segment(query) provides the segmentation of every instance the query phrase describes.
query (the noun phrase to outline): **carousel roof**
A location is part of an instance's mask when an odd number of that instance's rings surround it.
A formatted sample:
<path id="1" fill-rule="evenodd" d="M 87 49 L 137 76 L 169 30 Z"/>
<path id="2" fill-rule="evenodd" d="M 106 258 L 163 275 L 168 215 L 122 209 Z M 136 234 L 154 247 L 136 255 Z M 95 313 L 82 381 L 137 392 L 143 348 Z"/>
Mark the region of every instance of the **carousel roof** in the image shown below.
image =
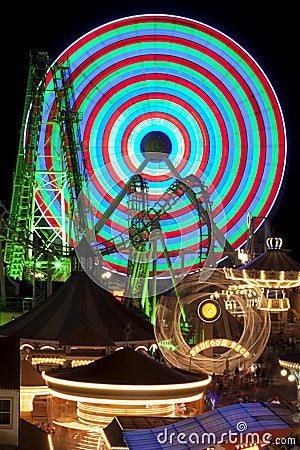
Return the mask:
<path id="1" fill-rule="evenodd" d="M 242 270 L 244 269 L 246 270 L 251 269 L 269 271 L 300 271 L 300 264 L 292 258 L 285 252 L 282 250 L 270 249 L 244 265 L 238 268 Z"/>
<path id="2" fill-rule="evenodd" d="M 256 270 L 273 271 L 300 271 L 300 264 L 288 255 L 285 251 L 281 250 L 282 244 L 282 238 L 271 237 L 273 238 L 268 238 L 266 242 L 268 250 L 251 261 L 238 268 L 244 270 L 252 269 Z"/>
<path id="3" fill-rule="evenodd" d="M 290 353 L 282 355 L 280 355 L 279 360 L 279 362 L 280 366 L 288 368 L 294 369 L 300 372 L 300 353 L 298 352 L 296 353 Z"/>
<path id="4" fill-rule="evenodd" d="M 177 371 L 154 359 L 146 354 L 128 347 L 124 347 L 87 365 L 68 369 L 53 370 L 42 374 L 49 388 L 65 398 L 78 399 L 82 401 L 115 404 L 142 404 L 146 401 L 158 401 L 164 403 L 169 403 L 173 400 L 197 399 L 212 379 L 206 375 L 195 376 Z"/>
<path id="5" fill-rule="evenodd" d="M 299 364 L 300 366 L 300 353 L 287 353 L 289 354 L 280 355 L 280 360 L 285 361 L 286 361 Z"/>
<path id="6" fill-rule="evenodd" d="M 51 376 L 63 379 L 77 382 L 110 384 L 121 385 L 147 385 L 162 384 L 187 383 L 201 379 L 206 379 L 208 376 L 194 376 L 189 374 L 185 374 L 171 368 L 160 362 L 155 360 L 143 352 L 127 347 L 116 351 L 106 356 L 102 357 L 87 365 L 81 366 L 66 370 L 66 369 L 51 371 Z"/>
<path id="7" fill-rule="evenodd" d="M 300 264 L 288 255 L 285 251 L 281 250 L 282 240 L 279 238 L 267 238 L 267 244 L 268 250 L 252 260 L 236 269 L 224 267 L 225 277 L 228 279 L 250 283 L 257 287 L 272 289 L 289 289 L 300 286 Z"/>
<path id="8" fill-rule="evenodd" d="M 103 289 L 98 285 L 84 272 L 74 272 L 65 283 L 56 290 L 47 300 L 16 319 L 0 327 L 0 336 L 13 336 L 25 339 L 57 341 L 67 345 L 100 346 L 112 346 L 119 342 L 136 341 L 154 341 L 153 326 L 146 320 L 139 316 L 117 300 L 111 293 Z"/>

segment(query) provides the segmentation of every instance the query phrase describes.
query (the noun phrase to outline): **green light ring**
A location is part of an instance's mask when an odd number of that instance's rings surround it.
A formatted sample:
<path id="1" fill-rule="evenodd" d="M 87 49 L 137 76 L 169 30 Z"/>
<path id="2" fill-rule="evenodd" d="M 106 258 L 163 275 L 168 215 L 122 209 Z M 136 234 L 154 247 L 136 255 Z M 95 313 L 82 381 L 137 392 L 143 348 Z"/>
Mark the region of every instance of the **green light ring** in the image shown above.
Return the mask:
<path id="1" fill-rule="evenodd" d="M 245 52 L 225 36 L 214 30 L 197 22 L 191 21 L 181 18 L 176 18 L 169 16 L 147 16 L 149 17 L 142 16 L 134 18 L 129 18 L 121 20 L 100 28 L 82 38 L 82 41 L 78 40 L 74 45 L 72 49 L 67 49 L 66 53 L 70 58 L 72 70 L 75 65 L 75 59 L 77 58 L 72 59 L 76 52 L 72 54 L 72 52 L 78 43 L 82 49 L 88 42 L 92 34 L 96 35 L 103 32 L 106 35 L 100 36 L 102 37 L 92 44 L 98 46 L 104 46 L 104 42 L 108 42 L 106 38 L 112 39 L 112 35 L 119 36 L 119 42 L 121 37 L 125 41 L 125 34 L 120 33 L 120 28 L 125 31 L 125 23 L 131 21 L 135 22 L 131 27 L 132 36 L 137 35 L 136 30 L 148 29 L 149 33 L 147 34 L 153 34 L 153 25 L 151 21 L 156 21 L 155 29 L 163 30 L 162 33 L 170 33 L 166 30 L 172 30 L 172 35 L 182 33 L 184 30 L 184 38 L 191 39 L 191 36 L 196 36 L 195 41 L 203 43 L 209 48 L 213 48 L 215 53 L 221 55 L 225 54 L 229 61 L 233 57 L 235 63 L 237 53 L 242 54 L 239 63 L 245 58 L 244 64 L 247 66 L 248 70 L 251 65 L 256 69 L 251 71 L 254 73 L 258 73 L 257 80 L 263 79 L 263 75 L 257 71 L 255 64 L 248 55 L 245 56 Z M 275 132 L 272 131 L 273 135 L 272 141 L 273 143 L 273 150 L 276 159 L 276 139 Z M 270 97 L 270 90 L 273 90 L 268 86 L 268 82 L 264 80 L 264 84 L 261 84 Z M 281 112 L 276 111 L 276 115 L 277 120 L 276 127 L 280 124 Z M 86 52 L 93 51 L 90 47 L 88 51 L 86 47 L 82 52 L 83 60 L 86 59 Z M 272 108 L 276 107 L 276 100 L 273 96 L 271 104 Z M 166 21 L 173 22 L 172 26 L 161 24 Z M 275 175 L 277 180 L 281 180 L 278 176 L 278 170 L 276 173 L 276 169 L 274 166 Z M 268 197 L 267 193 L 261 192 L 265 196 L 268 203 Z M 275 187 L 275 191 L 278 190 L 278 181 Z M 140 26 L 136 26 L 136 22 L 138 22 L 141 21 Z M 181 22 L 189 25 L 182 26 Z M 145 25 L 146 20 L 150 21 Z M 65 55 L 62 55 L 62 61 Z M 223 190 L 218 192 L 224 192 L 224 188 Z M 233 219 L 231 216 L 231 223 Z M 129 30 L 128 26 L 126 29 Z"/>

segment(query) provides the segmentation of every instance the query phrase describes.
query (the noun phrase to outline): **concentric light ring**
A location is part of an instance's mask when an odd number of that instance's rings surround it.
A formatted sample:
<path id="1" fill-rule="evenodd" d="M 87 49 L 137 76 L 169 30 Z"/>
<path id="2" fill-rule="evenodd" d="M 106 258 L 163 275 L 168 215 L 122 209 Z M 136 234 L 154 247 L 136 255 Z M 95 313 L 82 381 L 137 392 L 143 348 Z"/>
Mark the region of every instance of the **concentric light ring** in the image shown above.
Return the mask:
<path id="1" fill-rule="evenodd" d="M 74 91 L 72 107 L 78 112 L 84 151 L 80 156 L 87 168 L 90 178 L 95 183 L 91 190 L 91 197 L 99 195 L 107 200 L 101 204 L 104 209 L 118 192 L 110 192 L 109 186 L 124 187 L 124 180 L 136 171 L 144 159 L 139 147 L 143 136 L 153 130 L 165 132 L 172 142 L 172 151 L 168 158 L 183 178 L 191 172 L 199 178 L 204 176 L 208 192 L 211 196 L 214 221 L 235 249 L 245 243 L 247 232 L 247 215 L 267 216 L 275 202 L 282 183 L 286 162 L 286 141 L 284 120 L 276 94 L 263 71 L 249 54 L 233 40 L 216 29 L 194 20 L 176 16 L 156 14 L 126 17 L 101 26 L 89 32 L 70 45 L 54 62 L 68 65 Z M 52 72 L 48 72 L 39 154 L 38 169 L 48 170 L 47 181 L 52 187 L 58 183 L 52 169 L 59 169 L 59 134 L 53 124 L 57 106 L 55 101 Z M 61 199 L 51 189 L 37 193 L 36 198 L 41 211 L 47 211 L 47 221 L 54 227 L 60 228 Z M 165 171 L 154 164 L 145 169 L 149 181 L 157 184 L 157 198 L 162 194 L 171 182 Z M 110 169 L 105 179 L 97 180 L 97 173 L 106 164 Z M 64 208 L 68 212 L 68 194 L 66 190 Z M 110 229 L 118 228 L 118 224 L 109 223 Z M 105 210 L 99 210 L 96 215 L 101 216 Z"/>

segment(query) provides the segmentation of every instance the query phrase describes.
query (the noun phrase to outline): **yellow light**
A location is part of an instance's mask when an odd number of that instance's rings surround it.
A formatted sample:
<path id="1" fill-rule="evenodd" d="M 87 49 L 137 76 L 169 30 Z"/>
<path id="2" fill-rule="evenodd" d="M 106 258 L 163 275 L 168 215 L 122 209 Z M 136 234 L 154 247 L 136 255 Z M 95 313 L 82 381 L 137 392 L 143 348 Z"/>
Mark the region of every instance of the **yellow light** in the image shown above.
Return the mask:
<path id="1" fill-rule="evenodd" d="M 34 346 L 30 344 L 26 343 L 25 343 L 20 346 L 20 350 L 22 350 L 26 348 L 27 347 L 33 350 L 34 348 Z"/>
<path id="2" fill-rule="evenodd" d="M 48 440 L 49 450 L 54 450 L 53 441 L 52 443 L 52 438 L 51 434 L 48 434 Z"/>
<path id="3" fill-rule="evenodd" d="M 32 365 L 43 364 L 60 364 L 62 365 L 66 360 L 63 358 L 56 358 L 38 357 L 34 357 L 36 358 L 32 358 Z"/>
<path id="4" fill-rule="evenodd" d="M 243 449 L 241 450 L 259 450 L 261 447 L 256 444 L 256 445 L 248 447 L 243 447 Z"/>
<path id="5" fill-rule="evenodd" d="M 278 272 L 278 278 L 275 278 L 275 274 L 274 271 L 255 270 L 255 269 L 248 271 L 244 269 L 243 270 L 237 269 L 227 268 L 223 268 L 226 279 L 238 281 L 246 281 L 249 286 L 262 288 L 277 289 L 289 289 L 297 287 L 300 287 L 300 271 L 289 271 L 288 274 L 283 271 Z"/>
<path id="6" fill-rule="evenodd" d="M 292 382 L 295 381 L 295 376 L 292 374 L 291 373 L 288 377 L 288 381 Z"/>
<path id="7" fill-rule="evenodd" d="M 286 376 L 287 374 L 287 370 L 286 369 L 282 369 L 280 373 L 281 373 L 282 376 Z"/>
<path id="8" fill-rule="evenodd" d="M 194 382 L 186 383 L 171 384 L 159 385 L 126 385 L 97 383 L 79 382 L 61 379 L 49 376 L 42 371 L 42 376 L 46 382 L 52 383 L 57 385 L 75 387 L 82 388 L 90 390 L 100 389 L 104 390 L 119 391 L 134 392 L 138 390 L 148 391 L 149 392 L 154 391 L 177 390 L 179 391 L 190 390 L 191 388 L 202 387 L 206 386 L 209 382 L 208 379 L 203 380 Z"/>
<path id="9" fill-rule="evenodd" d="M 119 400 L 103 398 L 86 397 L 82 397 L 77 395 L 66 394 L 56 391 L 52 389 L 49 389 L 49 392 L 52 396 L 68 400 L 89 403 L 97 404 L 120 405 L 144 405 L 146 400 L 125 400 L 123 399 Z M 177 404 L 178 403 L 187 403 L 198 400 L 203 396 L 203 392 L 189 397 L 180 397 L 175 399 L 173 398 L 154 400 L 147 400 L 148 405 L 164 405 L 173 404 L 175 400 Z"/>
<path id="10" fill-rule="evenodd" d="M 87 365 L 94 361 L 95 360 L 73 360 L 71 364 L 72 368 L 75 367 Z"/>
<path id="11" fill-rule="evenodd" d="M 20 391 L 20 411 L 24 412 L 33 410 L 33 401 L 35 396 L 41 396 L 48 395 L 50 392 L 48 387 L 46 386 L 21 386 Z"/>
<path id="12" fill-rule="evenodd" d="M 204 350 L 207 349 L 217 347 L 223 347 L 230 348 L 234 350 L 238 353 L 239 353 L 246 359 L 250 357 L 250 353 L 249 352 L 246 348 L 234 341 L 228 339 L 220 338 L 218 339 L 212 339 L 201 342 L 195 345 L 189 352 L 192 357 Z"/>
<path id="13" fill-rule="evenodd" d="M 109 279 L 111 276 L 111 272 L 107 272 L 109 271 L 102 273 L 101 277 L 104 279 Z"/>
<path id="14" fill-rule="evenodd" d="M 148 403 L 141 405 L 115 405 L 107 404 L 107 405 L 82 402 L 77 402 L 77 415 L 80 422 L 88 425 L 99 424 L 106 424 L 110 423 L 114 416 L 120 416 L 172 416 L 174 409 L 173 403 L 162 405 L 148 405 Z"/>
<path id="15" fill-rule="evenodd" d="M 112 293 L 115 297 L 123 297 L 124 295 L 124 290 L 113 290 Z"/>
<path id="16" fill-rule="evenodd" d="M 81 401 L 91 403 L 97 403 L 123 405 L 123 404 L 132 405 L 142 405 L 146 402 L 156 405 L 177 402 L 189 402 L 200 398 L 203 390 L 211 381 L 211 377 L 207 375 L 207 379 L 195 382 L 160 385 L 121 385 L 97 383 L 78 382 L 74 381 L 58 379 L 42 372 L 42 375 L 53 394 L 58 397 L 68 399 L 75 401 Z"/>
<path id="17" fill-rule="evenodd" d="M 210 303 L 206 303 L 202 308 L 202 313 L 204 317 L 208 319 L 212 319 L 217 313 L 217 309 L 215 305 L 216 304 Z"/>
<path id="18" fill-rule="evenodd" d="M 146 352 L 148 352 L 148 348 L 144 345 L 140 345 L 134 349 L 136 350 L 134 351 L 143 350 Z"/>
<path id="19" fill-rule="evenodd" d="M 238 249 L 238 259 L 243 263 L 241 264 L 245 264 L 249 259 L 249 255 L 246 253 L 245 253 L 243 249 Z"/>
<path id="20" fill-rule="evenodd" d="M 279 360 L 279 364 L 281 367 L 288 368 L 300 371 L 300 363 L 293 362 L 281 360 Z"/>

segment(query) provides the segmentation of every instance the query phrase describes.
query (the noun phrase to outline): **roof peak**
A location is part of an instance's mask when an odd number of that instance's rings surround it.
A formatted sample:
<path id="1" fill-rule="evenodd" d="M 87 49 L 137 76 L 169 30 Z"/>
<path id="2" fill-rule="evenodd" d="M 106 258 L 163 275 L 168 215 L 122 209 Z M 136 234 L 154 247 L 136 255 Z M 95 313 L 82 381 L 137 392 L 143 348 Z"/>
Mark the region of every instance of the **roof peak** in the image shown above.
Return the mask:
<path id="1" fill-rule="evenodd" d="M 98 383 L 122 385 L 150 385 L 163 384 L 186 383 L 203 379 L 203 377 L 190 374 L 185 374 L 160 362 L 155 360 L 146 353 L 132 348 L 127 345 L 85 366 L 82 366 L 67 370 L 63 370 L 55 372 L 50 372 L 56 377 L 80 382 L 83 381 L 93 383 Z"/>
<path id="2" fill-rule="evenodd" d="M 282 238 L 274 237 L 269 237 L 266 239 L 266 243 L 268 250 L 279 250 L 282 248 L 282 244 L 283 242 Z"/>

